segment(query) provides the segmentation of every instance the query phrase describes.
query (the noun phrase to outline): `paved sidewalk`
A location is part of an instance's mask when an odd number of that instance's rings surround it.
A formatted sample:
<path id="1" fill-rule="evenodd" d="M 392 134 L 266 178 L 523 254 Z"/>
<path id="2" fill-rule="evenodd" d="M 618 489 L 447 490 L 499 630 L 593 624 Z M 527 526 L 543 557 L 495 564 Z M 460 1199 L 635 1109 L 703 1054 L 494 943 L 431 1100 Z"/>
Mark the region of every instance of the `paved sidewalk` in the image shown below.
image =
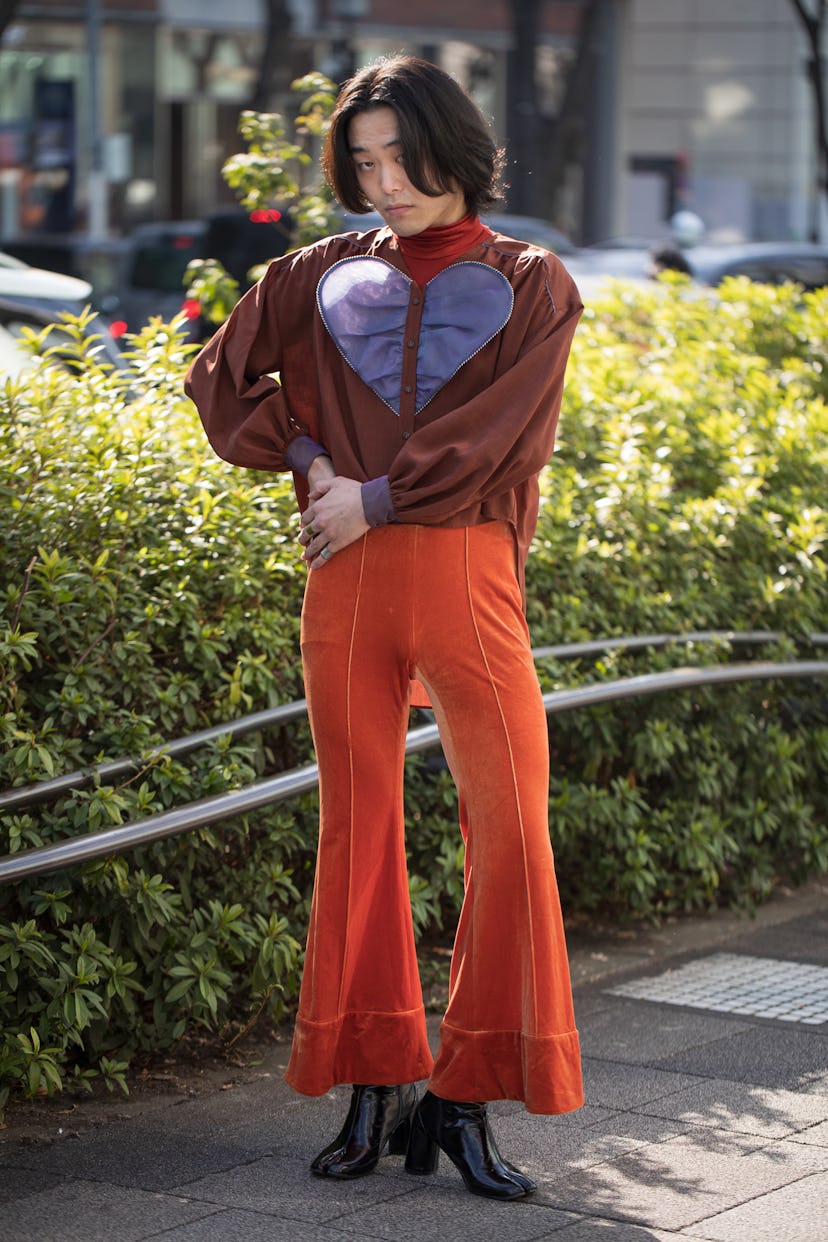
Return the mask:
<path id="1" fill-rule="evenodd" d="M 613 1242 L 823 1242 L 828 1232 L 828 887 L 820 883 L 775 899 L 752 920 L 725 914 L 683 922 L 656 931 L 571 937 L 571 956 L 588 1100 L 582 1111 L 560 1118 L 529 1117 L 517 1104 L 497 1104 L 490 1107 L 500 1148 L 540 1182 L 532 1199 L 505 1205 L 470 1196 L 445 1156 L 435 1177 L 409 1178 L 399 1157 L 384 1159 L 376 1173 L 353 1184 L 329 1183 L 310 1176 L 307 1162 L 339 1128 L 350 1094 L 344 1087 L 316 1101 L 296 1097 L 280 1080 L 287 1049 L 283 1043 L 240 1085 L 183 1099 L 169 1096 L 139 1102 L 107 1121 L 33 1144 L 0 1130 L 0 1237 L 5 1242 L 265 1242 L 352 1242 L 356 1239 L 428 1242 L 447 1240 Z"/>

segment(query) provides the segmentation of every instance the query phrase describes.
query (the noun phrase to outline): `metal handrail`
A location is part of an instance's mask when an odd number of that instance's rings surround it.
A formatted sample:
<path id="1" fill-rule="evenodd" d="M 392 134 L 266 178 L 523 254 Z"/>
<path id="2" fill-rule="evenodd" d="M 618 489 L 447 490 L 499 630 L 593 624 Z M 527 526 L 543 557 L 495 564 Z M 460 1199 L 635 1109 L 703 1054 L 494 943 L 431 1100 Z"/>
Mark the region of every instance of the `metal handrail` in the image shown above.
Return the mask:
<path id="1" fill-rule="evenodd" d="M 103 782 L 120 778 L 166 757 L 180 757 L 221 738 L 228 737 L 234 738 L 289 722 L 306 715 L 306 700 L 302 699 L 253 713 L 228 723 L 223 723 L 174 740 L 152 749 L 143 757 L 125 757 L 89 766 L 34 785 L 14 788 L 0 795 L 0 812 L 8 812 L 55 799 L 74 790 L 81 789 L 97 778 Z"/>
<path id="2" fill-rule="evenodd" d="M 319 780 L 317 764 L 309 764 L 284 774 L 266 779 L 241 790 L 208 798 L 129 824 L 100 832 L 0 857 L 0 883 L 9 882 L 131 848 L 254 810 L 313 789 Z M 542 696 L 547 715 L 604 702 L 704 685 L 757 679 L 828 677 L 828 661 L 796 661 L 788 662 L 760 662 L 670 670 L 547 693 Z M 439 731 L 434 723 L 409 730 L 406 741 L 406 755 L 418 753 L 440 744 Z"/>
<path id="3" fill-rule="evenodd" d="M 651 648 L 661 648 L 673 644 L 680 645 L 719 642 L 735 645 L 764 645 L 781 641 L 788 636 L 778 631 L 749 631 L 714 630 L 684 632 L 680 634 L 660 634 L 600 639 L 561 644 L 532 649 L 535 660 L 550 658 L 570 658 L 598 654 L 604 651 L 617 650 L 636 651 Z M 804 636 L 802 641 L 814 647 L 828 646 L 828 633 L 813 632 Z"/>
<path id="4" fill-rule="evenodd" d="M 194 733 L 152 749 L 143 758 L 127 757 L 92 765 L 33 785 L 17 787 L 0 794 L 0 813 L 8 813 L 49 801 L 86 786 L 96 779 L 105 782 L 125 776 L 166 757 L 180 757 L 221 738 L 235 738 L 290 722 L 307 715 L 306 699 L 301 699 L 250 714 Z M 774 631 L 749 631 L 714 630 L 669 634 L 619 637 L 560 644 L 533 649 L 534 660 L 539 661 L 552 658 L 569 659 L 618 649 L 636 650 L 694 643 L 724 642 L 733 645 L 764 645 L 782 640 L 784 634 Z M 807 640 L 811 646 L 828 646 L 828 633 L 807 634 Z"/>

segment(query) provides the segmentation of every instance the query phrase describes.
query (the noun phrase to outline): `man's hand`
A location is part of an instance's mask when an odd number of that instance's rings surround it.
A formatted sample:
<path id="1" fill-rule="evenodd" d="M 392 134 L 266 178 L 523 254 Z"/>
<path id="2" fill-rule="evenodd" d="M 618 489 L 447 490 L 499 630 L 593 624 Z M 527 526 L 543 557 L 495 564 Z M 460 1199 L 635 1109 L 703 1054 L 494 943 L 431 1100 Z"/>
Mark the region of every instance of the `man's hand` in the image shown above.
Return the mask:
<path id="1" fill-rule="evenodd" d="M 333 555 L 363 535 L 369 528 L 364 513 L 360 483 L 355 480 L 336 476 L 314 481 L 310 494 L 310 502 L 301 519 L 302 529 L 298 540 L 304 545 L 303 559 L 313 568 L 320 568 Z"/>
<path id="2" fill-rule="evenodd" d="M 309 488 L 312 493 L 314 488 L 324 481 L 329 480 L 335 477 L 335 471 L 330 457 L 323 453 L 321 453 L 314 458 L 307 472 L 307 479 Z"/>

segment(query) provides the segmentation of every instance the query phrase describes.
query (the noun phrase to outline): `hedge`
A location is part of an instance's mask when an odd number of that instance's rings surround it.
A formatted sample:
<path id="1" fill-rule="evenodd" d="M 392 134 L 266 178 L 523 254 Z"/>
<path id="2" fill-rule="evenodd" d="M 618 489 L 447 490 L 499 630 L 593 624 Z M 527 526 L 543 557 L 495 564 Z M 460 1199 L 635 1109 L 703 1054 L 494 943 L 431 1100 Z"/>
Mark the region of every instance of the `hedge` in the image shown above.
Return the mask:
<path id="1" fill-rule="evenodd" d="M 1 574 L 0 790 L 27 784 L 120 755 L 147 756 L 130 777 L 8 816 L 0 824 L 0 854 L 96 830 L 247 783 L 313 758 L 306 724 L 213 745 L 184 760 L 148 755 L 171 738 L 303 695 L 297 629 L 304 580 L 290 480 L 231 468 L 213 457 L 180 386 L 188 352 L 175 325 L 154 324 L 134 340 L 128 374 L 108 372 L 70 321 L 69 365 L 49 334 L 34 343 L 43 356 L 32 373 L 0 391 Z M 611 636 L 731 628 L 781 631 L 783 639 L 755 656 L 812 654 L 808 634 L 827 629 L 828 427 L 824 340 L 828 295 L 733 281 L 708 298 L 669 276 L 646 290 L 617 286 L 590 306 L 576 335 L 557 454 L 543 477 L 539 524 L 528 567 L 528 616 L 535 645 Z M 199 1032 L 234 1037 L 259 1017 L 278 1022 L 295 1001 L 312 878 L 316 821 L 315 796 L 308 795 L 247 817 L 0 889 L 0 1099 L 101 1082 L 123 1089 L 129 1061 Z M 648 920 L 728 903 L 751 907 L 783 880 L 795 883 L 828 870 L 828 685 L 780 680 L 676 692 L 572 711 L 551 718 L 551 829 L 565 909 L 572 915 Z M 452 783 L 437 753 L 407 764 L 407 809 L 412 901 L 418 935 L 450 925 L 462 896 L 462 857 Z M 733 659 L 729 644 L 676 643 L 663 649 L 540 662 L 544 690 L 664 668 Z"/>

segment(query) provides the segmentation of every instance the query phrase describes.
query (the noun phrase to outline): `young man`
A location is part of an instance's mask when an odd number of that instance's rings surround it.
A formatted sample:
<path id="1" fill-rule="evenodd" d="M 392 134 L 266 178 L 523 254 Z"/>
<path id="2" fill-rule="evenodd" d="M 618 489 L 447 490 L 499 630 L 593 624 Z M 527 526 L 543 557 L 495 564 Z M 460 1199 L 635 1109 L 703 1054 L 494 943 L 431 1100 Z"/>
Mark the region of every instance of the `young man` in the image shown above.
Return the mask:
<path id="1" fill-rule="evenodd" d="M 547 726 L 523 612 L 523 570 L 539 506 L 537 476 L 552 454 L 568 352 L 582 307 L 574 284 L 554 255 L 491 232 L 477 214 L 496 199 L 500 156 L 475 105 L 450 77 L 426 61 L 401 56 L 362 69 L 339 93 L 322 167 L 337 197 L 350 211 L 378 210 L 389 227 L 329 238 L 274 262 L 195 361 L 186 382 L 216 453 L 239 466 L 294 471 L 308 578 L 301 636 L 308 705 L 319 767 L 321 808 L 318 859 L 303 980 L 287 1081 L 299 1092 L 318 1096 L 339 1082 L 355 1084 L 343 1131 L 310 1165 L 319 1176 L 347 1178 L 369 1173 L 385 1150 L 406 1150 L 409 1172 L 433 1172 L 441 1149 L 455 1162 L 471 1192 L 502 1199 L 521 1198 L 535 1189 L 529 1178 L 499 1157 L 484 1108 L 494 1099 L 521 1099 L 532 1113 L 560 1113 L 583 1104 L 579 1049 L 549 833 Z M 404 841 L 402 775 L 409 706 L 425 688 L 437 716 L 444 750 L 459 792 L 466 888 L 452 959 L 450 997 L 435 1058 L 429 1046 L 410 915 Z M 425 1079 L 428 1087 L 419 1103 L 415 1082 Z"/>

